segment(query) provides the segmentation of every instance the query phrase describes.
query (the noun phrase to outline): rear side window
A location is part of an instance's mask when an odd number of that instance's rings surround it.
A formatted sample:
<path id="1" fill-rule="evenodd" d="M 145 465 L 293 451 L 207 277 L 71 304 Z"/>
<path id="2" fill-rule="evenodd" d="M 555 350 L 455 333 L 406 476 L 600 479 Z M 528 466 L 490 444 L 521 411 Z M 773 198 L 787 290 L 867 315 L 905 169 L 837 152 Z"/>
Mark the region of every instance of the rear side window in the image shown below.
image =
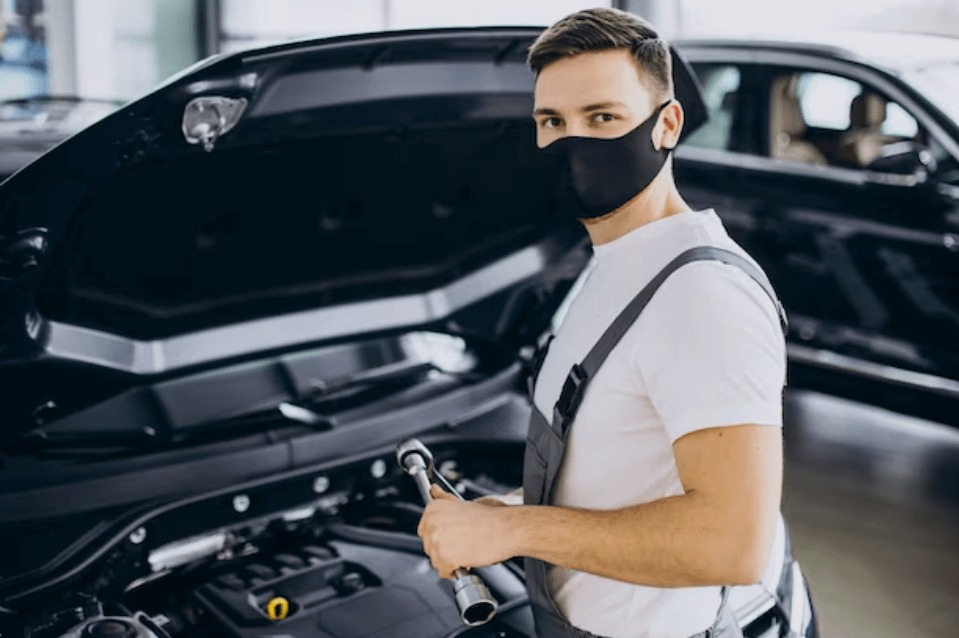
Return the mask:
<path id="1" fill-rule="evenodd" d="M 804 73 L 799 76 L 796 91 L 804 122 L 809 127 L 837 130 L 847 130 L 850 125 L 850 106 L 853 100 L 862 90 L 862 86 L 857 82 L 838 76 L 821 73 Z"/>
<path id="2" fill-rule="evenodd" d="M 683 142 L 690 146 L 718 150 L 733 150 L 735 146 L 733 136 L 737 105 L 740 94 L 742 79 L 739 67 L 731 65 L 699 64 L 693 63 L 693 67 L 703 88 L 703 98 L 709 113 L 709 120 Z"/>
<path id="3" fill-rule="evenodd" d="M 800 76 L 798 91 L 800 105 L 805 123 L 810 127 L 845 131 L 852 127 L 851 114 L 853 101 L 866 90 L 861 83 L 843 77 L 822 73 L 805 73 Z M 880 134 L 904 138 L 913 138 L 919 130 L 917 121 L 900 106 L 894 102 L 887 102 L 885 106 L 885 118 L 879 129 Z"/>
<path id="4" fill-rule="evenodd" d="M 856 169 L 868 169 L 874 161 L 881 158 L 886 146 L 905 141 L 919 141 L 922 137 L 917 120 L 902 107 L 874 88 L 851 78 L 819 71 L 783 68 L 774 69 L 770 78 L 768 103 L 769 113 L 769 155 L 773 160 Z"/>
<path id="5" fill-rule="evenodd" d="M 896 103 L 891 102 L 887 104 L 887 113 L 886 118 L 881 127 L 881 132 L 885 135 L 906 138 L 912 138 L 916 137 L 919 130 L 918 122 L 904 109 Z"/>

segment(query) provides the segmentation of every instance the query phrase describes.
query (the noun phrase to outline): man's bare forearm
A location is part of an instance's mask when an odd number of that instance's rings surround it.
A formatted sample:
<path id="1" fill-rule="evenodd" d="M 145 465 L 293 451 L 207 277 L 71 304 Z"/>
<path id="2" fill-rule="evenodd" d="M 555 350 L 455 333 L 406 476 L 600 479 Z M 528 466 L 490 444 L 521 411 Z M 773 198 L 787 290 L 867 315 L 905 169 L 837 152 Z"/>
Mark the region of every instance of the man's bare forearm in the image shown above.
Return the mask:
<path id="1" fill-rule="evenodd" d="M 506 494 L 484 496 L 476 499 L 479 503 L 494 505 L 519 505 L 523 504 L 523 488 L 520 487 Z"/>
<path id="2" fill-rule="evenodd" d="M 426 509 L 418 530 L 433 564 L 445 578 L 456 568 L 488 565 L 515 556 L 528 556 L 564 567 L 647 586 L 670 587 L 755 583 L 762 576 L 774 538 L 782 484 L 782 447 L 781 428 L 760 425 L 746 424 L 694 431 L 678 440 L 673 446 L 684 494 L 614 510 L 593 510 L 548 506 L 502 506 L 502 500 L 483 499 L 479 502 L 459 501 L 435 487 L 434 501 Z"/>
<path id="3" fill-rule="evenodd" d="M 689 492 L 683 495 L 612 511 L 583 510 L 548 506 L 523 506 L 503 508 L 496 515 L 502 516 L 504 528 L 512 530 L 513 554 L 521 556 L 530 556 L 553 564 L 618 580 L 654 587 L 674 587 L 753 583 L 759 579 L 768 557 L 771 542 L 761 530 L 745 521 L 737 524 L 700 494 Z"/>

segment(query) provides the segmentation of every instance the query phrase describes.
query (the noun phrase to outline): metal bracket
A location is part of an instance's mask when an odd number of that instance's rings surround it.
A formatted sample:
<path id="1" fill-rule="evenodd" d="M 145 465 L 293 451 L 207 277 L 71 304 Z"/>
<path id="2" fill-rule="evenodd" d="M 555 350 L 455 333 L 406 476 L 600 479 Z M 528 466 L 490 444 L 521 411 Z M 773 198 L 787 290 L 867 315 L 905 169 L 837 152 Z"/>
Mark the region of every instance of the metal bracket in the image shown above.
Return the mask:
<path id="1" fill-rule="evenodd" d="M 191 144 L 202 144 L 205 151 L 212 151 L 218 139 L 233 128 L 239 121 L 249 102 L 244 98 L 231 98 L 215 96 L 206 96 L 196 98 L 190 101 L 185 108 L 181 127 L 186 141 Z"/>

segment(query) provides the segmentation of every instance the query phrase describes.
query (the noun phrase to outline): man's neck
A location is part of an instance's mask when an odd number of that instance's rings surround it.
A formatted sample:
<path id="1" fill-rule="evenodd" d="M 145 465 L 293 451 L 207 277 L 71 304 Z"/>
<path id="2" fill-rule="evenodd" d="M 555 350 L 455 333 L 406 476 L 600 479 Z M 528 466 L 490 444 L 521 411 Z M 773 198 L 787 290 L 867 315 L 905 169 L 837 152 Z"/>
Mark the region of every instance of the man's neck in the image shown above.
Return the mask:
<path id="1" fill-rule="evenodd" d="M 641 193 L 621 207 L 604 216 L 595 219 L 582 221 L 594 245 L 601 245 L 613 241 L 642 226 L 675 214 L 691 210 L 688 204 L 684 201 L 676 188 L 671 176 L 665 171 Z"/>

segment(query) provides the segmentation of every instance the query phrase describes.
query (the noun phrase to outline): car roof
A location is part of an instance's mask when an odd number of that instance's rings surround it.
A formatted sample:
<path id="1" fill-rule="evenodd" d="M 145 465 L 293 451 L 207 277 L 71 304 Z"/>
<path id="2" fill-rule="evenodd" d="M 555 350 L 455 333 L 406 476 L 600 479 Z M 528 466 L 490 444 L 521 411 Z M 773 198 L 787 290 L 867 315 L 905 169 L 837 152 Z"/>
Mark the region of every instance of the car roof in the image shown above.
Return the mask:
<path id="1" fill-rule="evenodd" d="M 740 34 L 713 38 L 674 39 L 674 43 L 681 50 L 695 47 L 760 49 L 809 54 L 858 62 L 885 68 L 897 74 L 909 70 L 945 62 L 959 63 L 959 38 L 923 34 L 871 31 L 824 30 L 787 33 Z"/>

